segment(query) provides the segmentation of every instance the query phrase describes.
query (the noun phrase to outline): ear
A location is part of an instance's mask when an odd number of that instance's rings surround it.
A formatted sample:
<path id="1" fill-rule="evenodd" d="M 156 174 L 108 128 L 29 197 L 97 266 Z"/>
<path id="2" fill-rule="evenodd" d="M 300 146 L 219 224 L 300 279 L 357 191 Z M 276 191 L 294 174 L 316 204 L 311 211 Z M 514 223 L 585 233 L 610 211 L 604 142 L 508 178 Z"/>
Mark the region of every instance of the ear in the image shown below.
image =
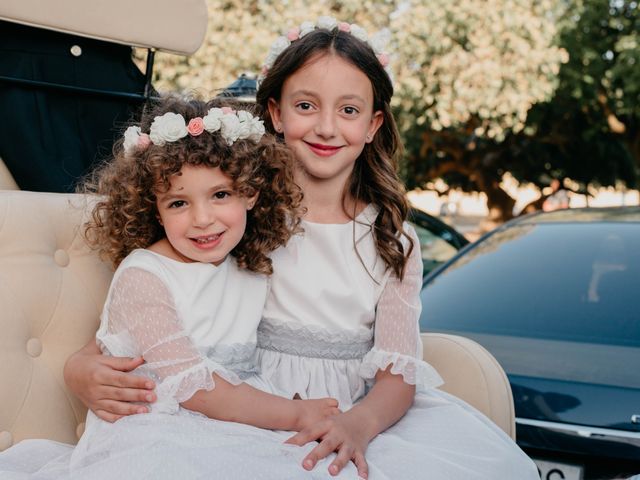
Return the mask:
<path id="1" fill-rule="evenodd" d="M 367 133 L 365 141 L 367 143 L 371 143 L 373 140 L 377 131 L 382 125 L 384 120 L 384 116 L 382 111 L 379 110 L 373 113 Z"/>
<path id="2" fill-rule="evenodd" d="M 270 115 L 271 121 L 275 131 L 278 133 L 282 133 L 283 129 L 281 119 L 281 110 L 278 103 L 275 99 L 271 98 L 268 101 L 268 110 Z"/>
<path id="3" fill-rule="evenodd" d="M 247 210 L 251 210 L 255 205 L 257 201 L 259 196 L 259 192 L 258 192 L 252 196 L 247 198 Z"/>

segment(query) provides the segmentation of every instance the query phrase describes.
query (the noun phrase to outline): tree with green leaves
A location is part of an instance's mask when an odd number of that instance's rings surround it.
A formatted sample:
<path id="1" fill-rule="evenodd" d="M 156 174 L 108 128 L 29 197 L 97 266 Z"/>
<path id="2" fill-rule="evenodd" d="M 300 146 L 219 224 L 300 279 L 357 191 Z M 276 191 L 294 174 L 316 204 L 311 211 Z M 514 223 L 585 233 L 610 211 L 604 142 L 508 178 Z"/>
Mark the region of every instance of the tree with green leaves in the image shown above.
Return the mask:
<path id="1" fill-rule="evenodd" d="M 304 21 L 315 20 L 320 16 L 327 15 L 357 23 L 364 28 L 372 32 L 387 26 L 389 15 L 395 8 L 394 2 L 389 0 L 333 0 L 321 2 L 308 2 L 301 0 L 291 0 L 280 2 L 265 0 L 207 0 L 209 15 L 208 30 L 203 44 L 195 54 L 189 57 L 181 57 L 161 53 L 157 55 L 154 83 L 159 90 L 197 91 L 206 97 L 217 94 L 242 74 L 248 72 L 255 74 L 259 73 L 271 45 L 276 38 Z"/>
<path id="2" fill-rule="evenodd" d="M 161 90 L 199 91 L 206 96 L 216 94 L 244 72 L 258 73 L 271 43 L 290 27 L 326 14 L 358 23 L 371 32 L 387 26 L 391 32 L 396 91 L 393 105 L 407 152 L 402 172 L 409 188 L 424 187 L 435 178 L 442 178 L 451 186 L 486 193 L 492 216 L 498 221 L 510 218 L 515 201 L 499 186 L 506 171 L 519 180 L 545 187 L 552 178 L 572 178 L 585 190 L 590 185 L 612 185 L 621 180 L 630 186 L 635 185 L 640 157 L 640 45 L 637 0 L 463 0 L 451 3 L 445 0 L 328 1 L 310 4 L 301 0 L 274 2 L 266 0 L 208 0 L 210 18 L 207 37 L 199 52 L 187 58 L 158 54 L 156 86 Z"/>
<path id="3" fill-rule="evenodd" d="M 640 163 L 640 51 L 638 2 L 627 0 L 568 0 L 556 2 L 536 3 L 536 8 L 529 10 L 525 2 L 519 2 L 522 19 L 529 17 L 528 25 L 538 28 L 539 36 L 528 35 L 522 25 L 517 29 L 526 45 L 536 38 L 545 40 L 521 55 L 532 69 L 514 73 L 516 78 L 529 78 L 532 83 L 519 91 L 542 93 L 531 103 L 527 97 L 520 97 L 522 109 L 500 107 L 496 100 L 508 93 L 514 71 L 499 63 L 500 53 L 490 54 L 494 65 L 483 79 L 496 78 L 497 92 L 482 87 L 473 93 L 477 105 L 486 104 L 493 113 L 487 117 L 481 106 L 465 109 L 475 104 L 466 100 L 451 108 L 458 97 L 459 80 L 474 76 L 454 74 L 445 77 L 445 84 L 453 79 L 454 95 L 445 89 L 445 107 L 444 116 L 437 110 L 443 99 L 440 77 L 425 77 L 413 81 L 415 85 L 429 85 L 424 101 L 413 105 L 415 93 L 403 99 L 400 110 L 411 109 L 418 122 L 405 124 L 405 137 L 409 152 L 406 170 L 410 185 L 421 186 L 435 177 L 442 177 L 451 185 L 485 192 L 496 219 L 505 220 L 511 216 L 514 202 L 499 186 L 505 172 L 510 172 L 517 180 L 545 187 L 554 178 L 570 178 L 578 183 L 580 192 L 588 193 L 588 186 L 615 185 L 621 181 L 635 187 Z M 488 9 L 515 14 L 513 2 L 500 2 L 501 5 L 487 5 Z M 481 23 L 476 29 L 500 30 L 495 11 L 486 18 L 493 18 L 491 27 Z M 474 52 L 464 34 L 458 37 L 460 48 L 470 55 Z M 504 22 L 504 34 L 510 39 L 518 22 L 511 20 Z M 446 24 L 468 21 L 468 17 L 460 13 L 448 17 Z M 517 121 L 505 124 L 499 117 L 506 109 Z M 490 44 L 504 54 L 499 37 L 494 37 Z M 425 69 L 409 64 L 419 76 Z M 431 56 L 438 65 L 442 63 L 437 53 Z M 454 122 L 450 122 L 451 110 L 458 114 Z M 448 26 L 458 33 L 465 28 Z M 471 86 L 483 85 L 473 80 Z M 546 47 L 551 54 L 543 54 Z"/>
<path id="4" fill-rule="evenodd" d="M 535 105 L 528 115 L 527 126 L 522 134 L 508 139 L 514 161 L 509 169 L 518 179 L 541 184 L 545 176 L 558 178 L 569 177 L 580 184 L 583 191 L 589 186 L 613 186 L 621 181 L 632 187 L 636 187 L 640 160 L 640 19 L 637 1 L 621 0 L 574 0 L 562 19 L 558 43 L 569 52 L 569 61 L 560 68 L 559 85 L 552 99 Z"/>
<path id="5" fill-rule="evenodd" d="M 508 219 L 515 201 L 499 186 L 507 165 L 502 145 L 509 135 L 523 131 L 526 125 L 527 115 L 533 105 L 551 98 L 558 83 L 558 72 L 562 63 L 567 61 L 567 52 L 553 43 L 557 33 L 554 22 L 555 4 L 550 1 L 516 0 L 465 0 L 458 2 L 413 0 L 393 15 L 392 30 L 397 41 L 399 58 L 397 115 L 408 152 L 405 173 L 409 186 L 420 186 L 437 177 L 444 178 L 448 184 L 486 193 L 490 210 L 496 220 Z"/>

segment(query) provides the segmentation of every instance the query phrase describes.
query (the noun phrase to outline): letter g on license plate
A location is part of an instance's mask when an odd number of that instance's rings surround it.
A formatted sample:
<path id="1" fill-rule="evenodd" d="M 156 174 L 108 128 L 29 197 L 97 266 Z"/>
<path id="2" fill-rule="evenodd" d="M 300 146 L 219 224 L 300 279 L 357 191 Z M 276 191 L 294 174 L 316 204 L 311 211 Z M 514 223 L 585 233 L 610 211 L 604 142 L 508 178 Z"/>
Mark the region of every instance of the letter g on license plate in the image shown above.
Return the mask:
<path id="1" fill-rule="evenodd" d="M 533 460 L 537 465 L 541 480 L 583 480 L 583 467 L 579 466 L 556 462 L 550 462 L 550 461 L 533 458 Z"/>

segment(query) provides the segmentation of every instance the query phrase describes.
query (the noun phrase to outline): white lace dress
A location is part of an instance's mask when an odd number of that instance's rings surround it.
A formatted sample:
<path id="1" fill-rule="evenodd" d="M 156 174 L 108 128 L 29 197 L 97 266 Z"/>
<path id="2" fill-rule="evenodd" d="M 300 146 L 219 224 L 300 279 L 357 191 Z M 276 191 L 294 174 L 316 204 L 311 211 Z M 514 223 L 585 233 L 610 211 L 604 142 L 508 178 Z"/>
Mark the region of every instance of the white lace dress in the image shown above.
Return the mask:
<path id="1" fill-rule="evenodd" d="M 414 248 L 403 282 L 388 272 L 376 252 L 370 229 L 378 211 L 369 205 L 352 224 L 318 224 L 303 222 L 304 234 L 296 237 L 273 254 L 274 272 L 263 318 L 258 331 L 258 349 L 262 374 L 288 395 L 299 394 L 302 398 L 333 397 L 339 399 L 341 409 L 348 409 L 362 398 L 378 369 L 384 369 L 392 364 L 392 372 L 402 375 L 407 383 L 416 384 L 418 391 L 414 405 L 399 422 L 373 440 L 366 454 L 370 470 L 369 479 L 495 480 L 499 479 L 538 480 L 539 476 L 533 463 L 510 438 L 479 412 L 460 400 L 433 388 L 441 384 L 442 380 L 434 369 L 423 361 L 418 322 L 421 309 L 419 294 L 422 283 L 422 262 L 419 248 Z M 350 465 L 339 478 L 356 478 L 355 468 Z M 330 462 L 324 461 L 314 469 L 325 473 Z M 420 244 L 411 226 L 404 226 L 412 232 L 416 246 Z"/>
<path id="2" fill-rule="evenodd" d="M 501 430 L 472 408 L 457 399 L 431 388 L 442 382 L 436 372 L 422 360 L 418 328 L 422 260 L 416 248 L 403 282 L 388 274 L 376 254 L 369 229 L 376 211 L 368 206 L 353 225 L 322 225 L 304 222 L 305 231 L 273 254 L 275 272 L 268 297 L 264 278 L 239 271 L 231 260 L 218 267 L 172 262 L 149 252 L 136 254 L 143 262 L 126 261 L 115 275 L 98 337 L 112 355 L 144 355 L 148 362 L 139 373 L 155 377 L 159 399 L 150 414 L 128 416 L 111 425 L 90 414 L 86 432 L 77 447 L 41 440 L 26 440 L 0 454 L 0 478 L 43 480 L 64 478 L 105 480 L 174 479 L 274 480 L 295 479 L 357 479 L 355 468 L 351 463 L 336 477 L 328 474 L 329 456 L 308 473 L 300 466 L 304 457 L 316 443 L 299 447 L 283 444 L 291 432 L 273 432 L 235 423 L 212 420 L 179 407 L 178 403 L 199 388 L 213 388 L 212 371 L 235 383 L 240 380 L 291 398 L 298 393 L 302 398 L 335 397 L 346 410 L 362 398 L 377 369 L 393 364 L 393 371 L 420 387 L 413 408 L 394 426 L 374 439 L 367 452 L 371 480 L 454 480 L 539 479 L 534 465 Z M 256 327 L 266 295 L 267 302 L 257 335 L 259 376 L 252 372 Z M 129 265 L 131 275 L 120 274 Z M 156 298 L 166 298 L 166 303 L 159 305 Z"/>
<path id="3" fill-rule="evenodd" d="M 263 430 L 236 423 L 217 421 L 180 407 L 179 403 L 191 397 L 198 390 L 215 388 L 212 372 L 234 384 L 244 381 L 266 391 L 275 390 L 256 374 L 256 333 L 267 293 L 267 278 L 239 269 L 231 257 L 217 267 L 210 264 L 177 262 L 146 250 L 136 250 L 122 262 L 115 274 L 103 312 L 97 338 L 105 353 L 116 356 L 144 356 L 147 364 L 137 369 L 136 374 L 152 377 L 156 381 L 158 401 L 152 405 L 152 413 L 128 416 L 110 425 L 89 412 L 85 433 L 76 447 L 48 440 L 26 440 L 0 454 L 0 479 L 81 479 L 85 480 L 167 479 L 209 479 L 310 478 L 300 466 L 305 449 L 282 444 L 291 433 Z"/>

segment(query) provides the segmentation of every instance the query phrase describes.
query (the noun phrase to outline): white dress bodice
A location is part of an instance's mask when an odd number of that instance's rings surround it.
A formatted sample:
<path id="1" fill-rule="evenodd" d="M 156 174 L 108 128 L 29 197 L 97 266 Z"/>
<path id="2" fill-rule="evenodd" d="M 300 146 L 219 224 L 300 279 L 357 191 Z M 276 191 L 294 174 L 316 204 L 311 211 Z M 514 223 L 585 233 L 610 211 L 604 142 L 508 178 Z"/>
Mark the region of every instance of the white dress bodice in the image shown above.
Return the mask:
<path id="1" fill-rule="evenodd" d="M 375 318 L 375 308 L 386 280 L 384 264 L 377 257 L 370 226 L 375 217 L 375 209 L 371 206 L 366 208 L 358 218 L 363 223 L 353 222 L 342 224 L 320 224 L 303 221 L 304 233 L 293 237 L 286 246 L 275 251 L 271 256 L 274 268 L 270 291 L 263 316 L 268 322 L 279 324 L 291 322 L 311 327 L 318 327 L 329 330 L 345 330 L 355 332 L 371 329 Z M 357 252 L 353 245 L 355 241 Z"/>
<path id="2" fill-rule="evenodd" d="M 378 210 L 370 205 L 364 209 L 354 222 L 343 224 L 318 224 L 302 221 L 304 232 L 291 239 L 288 244 L 272 254 L 274 270 L 262 320 L 258 332 L 258 351 L 262 373 L 289 396 L 298 395 L 302 398 L 332 397 L 338 399 L 341 408 L 347 409 L 365 394 L 368 381 L 372 380 L 378 370 L 393 363 L 397 373 L 403 374 L 405 381 L 424 387 L 436 386 L 442 381 L 436 371 L 423 361 L 418 326 L 420 307 L 418 294 L 421 283 L 422 266 L 417 242 L 410 260 L 413 270 L 401 281 L 386 268 L 376 250 L 372 229 Z M 400 291 L 408 284 L 411 290 L 407 295 Z M 381 320 L 383 310 L 392 313 Z M 405 225 L 406 229 L 416 237 L 410 226 Z M 405 329 L 408 335 L 400 337 Z"/>
<path id="3" fill-rule="evenodd" d="M 146 363 L 137 369 L 137 374 L 151 376 L 157 383 L 158 402 L 152 407 L 156 410 L 171 411 L 178 409 L 178 403 L 191 397 L 198 390 L 215 388 L 211 374 L 215 373 L 235 385 L 256 376 L 256 334 L 267 292 L 267 280 L 265 276 L 239 269 L 231 256 L 218 266 L 212 264 L 179 262 L 148 250 L 132 251 L 116 270 L 101 317 L 101 323 L 96 336 L 98 343 L 105 352 L 114 356 L 143 356 Z"/>

